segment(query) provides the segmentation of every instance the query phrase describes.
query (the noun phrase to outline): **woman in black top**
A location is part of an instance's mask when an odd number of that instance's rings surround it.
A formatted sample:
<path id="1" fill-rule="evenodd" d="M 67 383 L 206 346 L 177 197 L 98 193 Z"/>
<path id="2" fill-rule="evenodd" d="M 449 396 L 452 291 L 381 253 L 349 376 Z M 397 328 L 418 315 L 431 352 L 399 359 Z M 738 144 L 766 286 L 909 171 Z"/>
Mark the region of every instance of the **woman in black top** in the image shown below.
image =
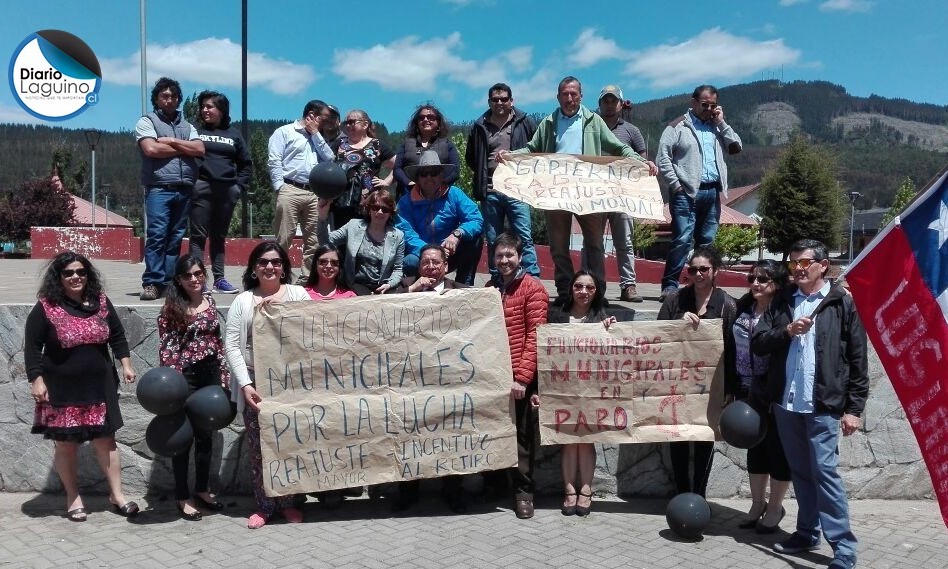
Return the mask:
<path id="1" fill-rule="evenodd" d="M 412 116 L 406 130 L 406 138 L 396 154 L 394 169 L 394 175 L 398 184 L 396 196 L 396 203 L 404 194 L 409 193 L 414 183 L 406 173 L 405 168 L 418 165 L 423 151 L 430 150 L 437 152 L 441 164 L 453 164 L 455 168 L 446 170 L 443 181 L 447 186 L 454 185 L 460 173 L 460 157 L 456 147 L 450 137 L 450 129 L 442 113 L 433 105 L 427 104 L 419 107 Z"/>
<path id="2" fill-rule="evenodd" d="M 729 343 L 736 314 L 736 307 L 734 299 L 715 285 L 715 277 L 722 265 L 720 254 L 713 247 L 702 246 L 695 249 L 686 269 L 691 283 L 666 297 L 657 316 L 658 320 L 682 319 L 692 323 L 696 329 L 702 319 L 723 319 L 722 325 L 725 344 Z M 714 442 L 672 442 L 669 448 L 676 486 L 679 493 L 693 492 L 704 497 L 711 467 Z M 694 460 L 693 473 L 689 473 L 689 453 L 694 448 Z M 733 370 L 726 360 L 724 369 Z"/>

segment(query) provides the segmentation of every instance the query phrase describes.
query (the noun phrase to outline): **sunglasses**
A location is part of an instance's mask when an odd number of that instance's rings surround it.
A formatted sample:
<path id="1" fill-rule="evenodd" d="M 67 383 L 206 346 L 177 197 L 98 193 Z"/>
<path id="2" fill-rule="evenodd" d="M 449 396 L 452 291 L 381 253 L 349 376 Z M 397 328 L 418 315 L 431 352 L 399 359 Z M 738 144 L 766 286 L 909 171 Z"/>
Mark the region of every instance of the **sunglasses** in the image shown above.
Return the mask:
<path id="1" fill-rule="evenodd" d="M 271 264 L 275 268 L 281 268 L 283 265 L 283 261 L 277 257 L 276 259 L 270 258 L 261 258 L 257 260 L 256 265 L 261 268 L 264 268 Z"/>
<path id="2" fill-rule="evenodd" d="M 710 272 L 713 268 L 710 266 L 700 266 L 698 267 L 692 266 L 687 267 L 687 271 L 689 275 L 695 275 L 699 273 L 699 272 L 703 274 Z"/>
<path id="3" fill-rule="evenodd" d="M 510 97 L 490 97 L 489 100 L 492 103 L 506 103 L 510 101 Z"/>
<path id="4" fill-rule="evenodd" d="M 375 205 L 368 208 L 370 212 L 378 212 L 386 214 L 390 214 L 394 213 L 394 210 L 386 206 L 382 205 Z"/>
<path id="5" fill-rule="evenodd" d="M 419 177 L 435 177 L 441 175 L 441 169 L 421 169 L 417 171 Z"/>
<path id="6" fill-rule="evenodd" d="M 438 122 L 439 120 L 437 116 L 432 114 L 426 114 L 422 115 L 419 115 L 418 119 L 418 122 L 428 121 L 431 122 Z"/>
<path id="7" fill-rule="evenodd" d="M 88 271 L 84 267 L 79 269 L 63 269 L 61 272 L 62 276 L 66 278 L 70 278 L 76 276 L 83 278 L 87 277 Z"/>
<path id="8" fill-rule="evenodd" d="M 188 281 L 193 280 L 197 280 L 201 281 L 206 279 L 206 274 L 202 271 L 195 271 L 193 272 L 189 272 L 179 275 L 182 280 Z"/>
<path id="9" fill-rule="evenodd" d="M 803 270 L 807 270 L 811 265 L 818 262 L 814 259 L 810 258 L 802 258 L 797 260 L 791 260 L 787 262 L 787 267 L 791 272 L 796 271 L 798 267 Z"/>
<path id="10" fill-rule="evenodd" d="M 713 110 L 717 108 L 719 104 L 715 103 L 705 102 L 701 102 L 700 105 L 702 109 L 709 110 Z"/>
<path id="11" fill-rule="evenodd" d="M 319 266 L 323 266 L 338 267 L 340 263 L 338 260 L 326 259 L 318 259 L 317 263 Z"/>
<path id="12" fill-rule="evenodd" d="M 765 276 L 758 275 L 748 274 L 747 279 L 748 284 L 754 284 L 755 281 L 761 284 L 766 285 L 773 281 L 773 279 Z"/>
<path id="13" fill-rule="evenodd" d="M 579 283 L 572 285 L 573 290 L 578 291 L 588 291 L 592 292 L 596 291 L 597 286 L 593 285 L 586 285 Z"/>
<path id="14" fill-rule="evenodd" d="M 364 120 L 360 119 L 351 119 L 344 121 L 344 125 L 351 126 L 360 123 L 365 122 Z"/>

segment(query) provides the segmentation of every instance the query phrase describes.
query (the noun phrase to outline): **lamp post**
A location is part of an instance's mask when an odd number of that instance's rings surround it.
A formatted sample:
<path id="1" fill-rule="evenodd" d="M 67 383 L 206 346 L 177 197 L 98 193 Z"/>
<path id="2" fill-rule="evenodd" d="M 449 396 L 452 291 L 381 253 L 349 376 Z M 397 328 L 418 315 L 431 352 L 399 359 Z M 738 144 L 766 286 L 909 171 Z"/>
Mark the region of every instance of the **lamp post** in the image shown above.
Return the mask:
<path id="1" fill-rule="evenodd" d="M 95 148 L 101 136 L 101 131 L 93 129 L 83 131 L 91 150 L 91 189 L 92 211 L 92 227 L 96 228 L 96 180 L 95 173 L 96 169 L 95 154 Z"/>
<path id="2" fill-rule="evenodd" d="M 110 196 L 111 184 L 107 183 L 103 183 L 102 186 L 104 191 L 105 197 L 105 227 L 108 228 L 109 226 L 109 221 L 110 203 L 109 205 Z"/>
<path id="3" fill-rule="evenodd" d="M 854 227 L 854 223 L 855 201 L 861 196 L 860 192 L 852 191 L 848 193 L 851 206 L 851 219 L 850 224 L 849 247 L 849 263 L 851 266 L 853 259 L 853 247 Z"/>

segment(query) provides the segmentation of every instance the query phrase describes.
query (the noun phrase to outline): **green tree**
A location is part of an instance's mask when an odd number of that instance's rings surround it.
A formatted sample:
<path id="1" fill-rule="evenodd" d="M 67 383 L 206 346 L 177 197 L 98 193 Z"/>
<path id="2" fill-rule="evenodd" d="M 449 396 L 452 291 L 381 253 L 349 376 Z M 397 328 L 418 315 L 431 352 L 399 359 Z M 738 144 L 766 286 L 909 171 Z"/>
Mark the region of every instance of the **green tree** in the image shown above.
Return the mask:
<path id="1" fill-rule="evenodd" d="M 913 200 L 917 192 L 916 188 L 913 181 L 910 177 L 905 177 L 895 194 L 892 205 L 883 215 L 880 221 L 880 230 L 886 226 L 895 216 L 899 215 L 904 208 Z"/>
<path id="2" fill-rule="evenodd" d="M 807 238 L 820 240 L 832 249 L 839 245 L 842 214 L 841 193 L 836 177 L 835 158 L 825 150 L 811 144 L 802 136 L 797 135 L 778 156 L 776 165 L 766 172 L 761 184 L 759 210 L 763 217 L 761 224 L 767 250 L 787 256 L 792 243 L 800 239 Z"/>
<path id="3" fill-rule="evenodd" d="M 459 176 L 454 185 L 462 189 L 467 196 L 474 200 L 473 189 L 473 173 L 463 160 L 466 150 L 467 139 L 465 135 L 462 131 L 456 131 L 451 134 L 451 139 L 457 149 L 459 156 L 462 157 L 459 167 Z"/>
<path id="4" fill-rule="evenodd" d="M 198 92 L 193 93 L 184 99 L 182 111 L 186 120 L 193 125 L 197 125 L 198 113 L 199 113 L 198 104 Z"/>
<path id="5" fill-rule="evenodd" d="M 633 249 L 636 256 L 641 258 L 643 252 L 654 244 L 657 239 L 655 231 L 656 231 L 655 225 L 636 221 L 633 226 Z"/>
<path id="6" fill-rule="evenodd" d="M 21 241 L 30 239 L 30 226 L 54 227 L 70 225 L 74 219 L 75 205 L 69 192 L 58 186 L 48 177 L 35 178 L 21 184 L 14 192 L 10 192 L 0 199 L 0 241 Z"/>
<path id="7" fill-rule="evenodd" d="M 758 246 L 758 229 L 755 227 L 746 227 L 735 225 L 721 225 L 712 244 L 720 253 L 729 267 L 735 264 Z"/>
<path id="8" fill-rule="evenodd" d="M 250 135 L 249 146 L 254 167 L 250 185 L 248 189 L 249 206 L 252 212 L 252 226 L 250 230 L 250 238 L 262 234 L 273 234 L 273 224 L 275 200 L 275 195 L 269 178 L 270 172 L 267 164 L 268 152 L 267 148 L 268 138 L 262 129 L 258 128 Z M 235 210 L 235 218 L 239 219 L 239 210 Z M 237 226 L 239 231 L 239 222 Z"/>

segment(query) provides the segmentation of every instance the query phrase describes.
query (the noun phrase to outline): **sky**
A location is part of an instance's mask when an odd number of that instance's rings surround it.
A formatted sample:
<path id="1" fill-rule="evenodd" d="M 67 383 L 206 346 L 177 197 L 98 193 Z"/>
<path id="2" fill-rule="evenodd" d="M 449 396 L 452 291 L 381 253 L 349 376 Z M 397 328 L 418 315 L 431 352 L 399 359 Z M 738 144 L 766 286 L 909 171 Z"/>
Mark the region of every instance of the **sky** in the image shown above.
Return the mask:
<path id="1" fill-rule="evenodd" d="M 299 117 L 306 102 L 317 97 L 346 111 L 358 107 L 393 131 L 403 130 L 417 105 L 430 102 L 438 106 L 450 121 L 471 121 L 486 109 L 487 89 L 497 81 L 511 84 L 515 105 L 529 113 L 549 113 L 555 109 L 558 80 L 570 74 L 582 80 L 586 105 L 594 108 L 602 86 L 617 83 L 629 100 L 642 101 L 690 92 L 706 82 L 719 87 L 764 79 L 830 81 L 857 96 L 875 95 L 948 105 L 948 76 L 944 62 L 944 24 L 948 19 L 948 4 L 941 0 L 742 0 L 640 2 L 632 0 L 567 2 L 558 0 L 431 0 L 405 3 L 248 0 L 248 116 L 252 119 L 293 119 Z M 131 0 L 16 0 L 17 10 L 0 19 L 0 55 L 9 63 L 20 42 L 33 32 L 46 29 L 64 30 L 84 40 L 98 57 L 103 76 L 99 103 L 74 118 L 54 123 L 39 121 L 20 108 L 7 80 L 0 91 L 0 123 L 26 123 L 111 131 L 132 130 L 143 106 L 140 60 L 140 1 Z M 156 79 L 165 75 L 179 80 L 186 95 L 213 88 L 229 95 L 233 119 L 241 117 L 241 14 L 238 0 L 146 0 L 147 94 Z"/>

